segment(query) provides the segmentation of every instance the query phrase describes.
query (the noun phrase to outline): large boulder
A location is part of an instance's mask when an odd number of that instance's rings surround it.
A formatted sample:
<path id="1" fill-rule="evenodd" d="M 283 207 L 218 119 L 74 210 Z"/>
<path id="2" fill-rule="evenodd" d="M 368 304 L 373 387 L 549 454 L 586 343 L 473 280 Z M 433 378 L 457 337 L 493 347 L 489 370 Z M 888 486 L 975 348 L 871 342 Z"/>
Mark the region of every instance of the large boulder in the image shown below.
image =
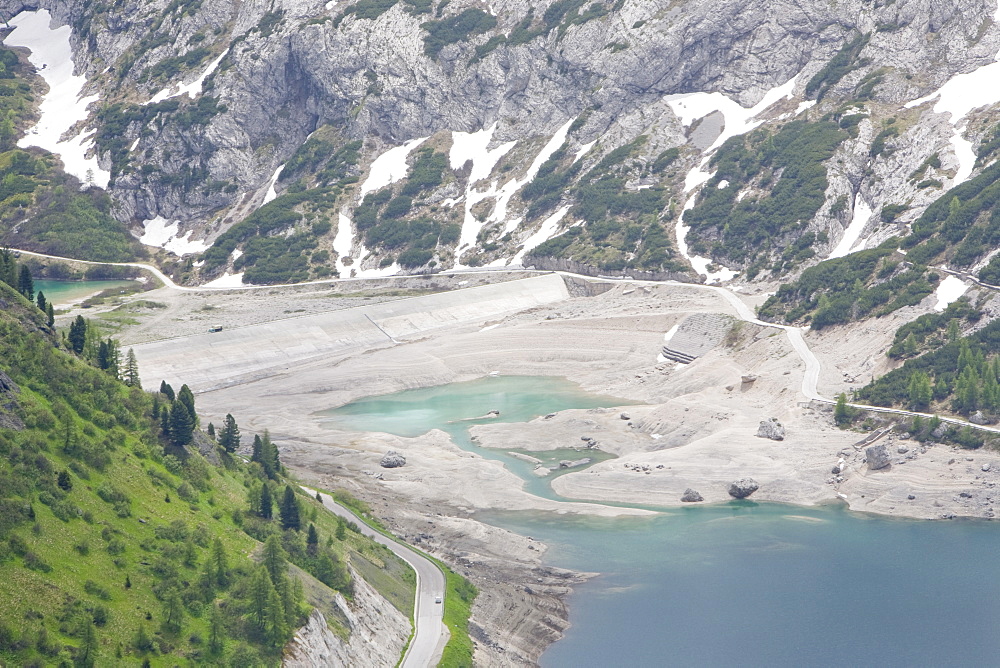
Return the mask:
<path id="1" fill-rule="evenodd" d="M 868 467 L 871 470 L 876 470 L 884 468 L 890 465 L 890 457 L 889 452 L 884 444 L 875 444 L 865 449 Z"/>
<path id="2" fill-rule="evenodd" d="M 766 438 L 777 441 L 782 441 L 785 436 L 785 429 L 777 419 L 772 417 L 766 420 L 761 421 L 756 435 L 757 437 Z"/>
<path id="3" fill-rule="evenodd" d="M 988 420 L 981 410 L 977 410 L 974 414 L 969 417 L 969 421 L 975 424 L 980 425 L 984 425 L 988 424 Z"/>
<path id="4" fill-rule="evenodd" d="M 394 451 L 390 450 L 386 454 L 380 461 L 380 466 L 387 468 L 393 468 L 405 466 L 406 461 L 404 456 Z"/>
<path id="5" fill-rule="evenodd" d="M 700 502 L 704 500 L 701 494 L 695 490 L 687 488 L 681 498 L 681 502 L 689 503 L 694 502 Z"/>
<path id="6" fill-rule="evenodd" d="M 737 499 L 743 499 L 748 497 L 759 489 L 759 484 L 751 478 L 742 478 L 731 483 L 729 487 L 728 492 L 731 496 Z"/>

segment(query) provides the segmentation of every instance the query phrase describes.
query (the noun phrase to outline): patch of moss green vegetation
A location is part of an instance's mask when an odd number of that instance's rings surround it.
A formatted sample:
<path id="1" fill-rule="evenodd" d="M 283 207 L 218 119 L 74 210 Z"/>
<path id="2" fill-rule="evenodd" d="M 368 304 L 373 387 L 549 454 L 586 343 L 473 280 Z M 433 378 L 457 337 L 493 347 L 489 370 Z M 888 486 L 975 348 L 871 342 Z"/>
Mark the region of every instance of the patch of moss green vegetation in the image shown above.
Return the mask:
<path id="1" fill-rule="evenodd" d="M 412 213 L 416 198 L 443 184 L 448 163 L 445 155 L 426 147 L 416 153 L 408 178 L 397 188 L 384 188 L 374 193 L 369 193 L 354 211 L 354 222 L 359 232 L 363 234 L 366 246 L 387 253 L 404 268 L 417 268 L 436 262 L 433 258 L 447 252 L 460 239 L 461 225 L 441 221 L 431 217 Z"/>
<path id="2" fill-rule="evenodd" d="M 352 15 L 361 20 L 374 20 L 398 4 L 398 0 L 361 0 L 346 8 L 333 22 L 335 29 L 347 17 Z"/>
<path id="3" fill-rule="evenodd" d="M 994 321 L 971 335 L 959 337 L 954 326 L 947 334 L 935 333 L 942 341 L 922 354 L 907 360 L 903 365 L 857 391 L 856 395 L 859 400 L 881 406 L 900 406 L 919 411 L 950 412 L 967 415 L 980 410 L 988 421 L 995 421 L 1000 409 L 1000 321 Z M 967 447 L 977 447 L 983 443 L 981 434 L 969 434 L 974 438 L 959 438 L 957 442 Z"/>
<path id="4" fill-rule="evenodd" d="M 105 192 L 95 188 L 80 192 L 78 182 L 61 171 L 52 155 L 13 149 L 0 154 L 0 242 L 49 254 L 91 260 L 116 262 L 132 260 L 142 252 L 125 227 L 110 215 L 111 201 Z"/>
<path id="5" fill-rule="evenodd" d="M 139 79 L 139 83 L 151 82 L 158 83 L 172 79 L 183 71 L 191 69 L 201 64 L 212 55 L 211 49 L 204 47 L 197 47 L 182 55 L 163 59 L 143 72 Z"/>
<path id="6" fill-rule="evenodd" d="M 193 396 L 185 385 L 177 394 L 165 382 L 155 394 L 142 391 L 131 354 L 121 370 L 110 362 L 113 341 L 94 341 L 92 328 L 80 317 L 70 327 L 67 352 L 39 309 L 8 286 L 11 259 L 6 255 L 0 279 L 0 480 L 0 575 L 6 584 L 0 590 L 0 663 L 14 665 L 208 665 L 279 666 L 282 648 L 307 617 L 309 600 L 330 601 L 334 589 L 351 598 L 353 585 L 346 563 L 355 557 L 376 586 L 403 607 L 412 595 L 412 574 L 392 555 L 325 510 L 286 481 L 275 447 L 267 435 L 256 437 L 250 463 L 232 455 L 241 440 L 235 420 L 228 416 L 215 441 L 212 425 L 206 434 L 198 430 Z"/>
<path id="7" fill-rule="evenodd" d="M 685 214 L 685 221 L 691 228 L 688 238 L 694 252 L 718 259 L 730 265 L 749 266 L 747 274 L 751 278 L 769 265 L 772 270 L 789 268 L 790 258 L 783 257 L 777 264 L 771 264 L 772 254 L 789 246 L 804 233 L 804 228 L 823 204 L 828 183 L 825 164 L 848 135 L 833 122 L 824 120 L 816 122 L 794 121 L 783 126 L 776 132 L 762 129 L 728 140 L 712 158 L 711 167 L 717 171 L 703 189 L 695 206 Z M 752 192 L 739 200 L 737 194 L 751 187 Z"/>
<path id="8" fill-rule="evenodd" d="M 444 621 L 450 632 L 450 638 L 443 652 L 438 668 L 470 668 L 473 664 L 474 647 L 468 632 L 468 628 L 472 605 L 478 593 L 477 588 L 470 582 L 446 567 L 442 567 L 445 573 L 447 590 L 445 600 Z"/>
<path id="9" fill-rule="evenodd" d="M 145 105 L 130 105 L 115 103 L 102 108 L 98 113 L 99 129 L 94 140 L 102 152 L 109 152 L 112 162 L 112 179 L 123 173 L 134 173 L 134 169 L 129 163 L 131 137 L 143 131 L 155 120 L 160 127 L 172 123 L 182 130 L 187 130 L 195 126 L 206 125 L 217 115 L 225 112 L 227 108 L 214 97 L 203 95 L 195 101 L 187 101 L 186 97 L 175 97 L 155 104 Z M 160 173 L 152 167 L 144 168 L 142 175 L 147 178 L 155 176 L 163 185 L 202 185 L 208 177 L 207 169 L 193 168 L 185 163 L 176 173 Z"/>
<path id="10" fill-rule="evenodd" d="M 817 100 L 821 100 L 831 88 L 850 72 L 867 64 L 865 59 L 858 60 L 858 56 L 868 43 L 871 34 L 863 34 L 856 36 L 846 43 L 828 63 L 807 82 L 805 92 L 807 97 L 815 96 Z"/>
<path id="11" fill-rule="evenodd" d="M 175 37 L 170 33 L 174 22 L 198 11 L 204 0 L 172 0 L 161 13 L 157 13 L 150 26 L 144 29 L 142 39 L 117 60 L 117 73 L 119 80 L 123 80 L 131 70 L 135 63 L 141 60 L 151 51 L 164 45 L 173 43 Z M 98 25 L 104 24 L 107 11 L 103 6 L 98 5 L 85 12 L 74 26 L 78 34 L 85 35 L 92 31 L 94 19 L 99 21 Z"/>
<path id="12" fill-rule="evenodd" d="M 531 257 L 551 257 L 568 259 L 607 271 L 634 269 L 654 271 L 683 271 L 686 266 L 676 260 L 661 216 L 666 204 L 666 189 L 657 184 L 634 191 L 626 188 L 626 181 L 638 172 L 647 176 L 658 176 L 680 156 L 676 148 L 663 151 L 649 167 L 632 159 L 645 143 L 646 136 L 640 137 L 611 151 L 583 176 L 577 179 L 584 164 L 568 154 L 568 144 L 560 148 L 542 165 L 535 179 L 522 190 L 521 197 L 528 205 L 526 219 L 533 220 L 553 210 L 563 199 L 572 198 L 575 202 L 569 212 L 571 218 L 584 220 L 586 225 L 569 228 L 566 232 L 543 243 L 531 252 Z"/>
<path id="13" fill-rule="evenodd" d="M 472 36 L 487 32 L 496 27 L 497 21 L 494 16 L 477 8 L 467 8 L 460 13 L 443 19 L 426 22 L 420 26 L 428 33 L 424 36 L 425 52 L 431 59 L 436 59 L 441 50 L 448 45 L 468 40 Z"/>
<path id="14" fill-rule="evenodd" d="M 789 322 L 808 322 L 815 329 L 849 322 L 867 317 L 883 316 L 905 306 L 916 304 L 933 292 L 940 277 L 921 265 L 913 265 L 893 250 L 896 240 L 889 240 L 878 248 L 853 253 L 844 257 L 826 261 L 805 270 L 797 280 L 785 284 L 761 306 L 758 313 L 762 319 Z"/>

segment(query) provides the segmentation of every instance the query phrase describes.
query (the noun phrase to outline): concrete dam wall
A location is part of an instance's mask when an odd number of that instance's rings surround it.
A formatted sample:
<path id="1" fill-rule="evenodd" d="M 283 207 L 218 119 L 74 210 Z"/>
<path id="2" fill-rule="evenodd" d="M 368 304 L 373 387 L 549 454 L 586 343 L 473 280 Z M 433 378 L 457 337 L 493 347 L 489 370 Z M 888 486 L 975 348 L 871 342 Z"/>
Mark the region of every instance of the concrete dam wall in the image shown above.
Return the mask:
<path id="1" fill-rule="evenodd" d="M 374 347 L 387 345 L 443 327 L 468 325 L 537 306 L 569 299 L 570 295 L 562 277 L 550 274 L 524 279 L 279 320 L 267 323 L 141 344 L 134 347 L 146 389 L 155 390 L 163 379 L 177 387 L 184 382 L 197 392 L 248 382 L 276 374 L 294 364 L 326 358 L 333 360 Z"/>

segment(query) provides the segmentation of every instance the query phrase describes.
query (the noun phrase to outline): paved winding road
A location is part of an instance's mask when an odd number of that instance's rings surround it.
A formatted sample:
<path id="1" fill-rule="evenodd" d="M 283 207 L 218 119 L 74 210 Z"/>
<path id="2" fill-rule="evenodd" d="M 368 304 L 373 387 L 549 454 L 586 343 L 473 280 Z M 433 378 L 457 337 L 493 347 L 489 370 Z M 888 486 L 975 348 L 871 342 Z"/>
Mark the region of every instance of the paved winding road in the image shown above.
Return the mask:
<path id="1" fill-rule="evenodd" d="M 388 548 L 412 567 L 416 574 L 416 592 L 414 616 L 414 634 L 401 663 L 401 668 L 424 668 L 435 665 L 448 639 L 447 629 L 443 622 L 443 603 L 436 602 L 444 599 L 446 589 L 445 576 L 437 565 L 405 544 L 390 538 L 376 531 L 367 525 L 350 510 L 340 505 L 328 494 L 321 493 L 322 503 L 327 510 L 358 525 L 362 533 Z M 315 496 L 316 490 L 303 486 L 303 490 Z"/>

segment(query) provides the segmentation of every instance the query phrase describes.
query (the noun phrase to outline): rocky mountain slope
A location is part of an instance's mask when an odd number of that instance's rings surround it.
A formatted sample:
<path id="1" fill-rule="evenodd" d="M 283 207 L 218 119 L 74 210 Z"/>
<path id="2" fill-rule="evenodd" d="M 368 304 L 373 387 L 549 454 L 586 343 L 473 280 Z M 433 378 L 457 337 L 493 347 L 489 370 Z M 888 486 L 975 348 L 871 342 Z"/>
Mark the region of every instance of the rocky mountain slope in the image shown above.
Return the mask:
<path id="1" fill-rule="evenodd" d="M 248 2 L 181 0 L 108 4 L 47 0 L 37 4 L 71 45 L 76 74 L 93 101 L 68 132 L 99 166 L 93 184 L 106 182 L 114 216 L 144 241 L 188 258 L 173 268 L 185 280 L 272 282 L 492 264 L 584 267 L 602 273 L 761 278 L 785 276 L 819 260 L 898 236 L 949 188 L 969 180 L 993 160 L 998 94 L 989 89 L 1000 41 L 994 2 L 701 3 L 561 0 L 551 3 L 398 0 Z M 9 1 L 0 4 L 6 18 L 37 7 Z M 963 266 L 975 269 L 989 253 L 962 256 Z M 17 27 L 6 44 L 27 43 L 23 27 Z"/>

